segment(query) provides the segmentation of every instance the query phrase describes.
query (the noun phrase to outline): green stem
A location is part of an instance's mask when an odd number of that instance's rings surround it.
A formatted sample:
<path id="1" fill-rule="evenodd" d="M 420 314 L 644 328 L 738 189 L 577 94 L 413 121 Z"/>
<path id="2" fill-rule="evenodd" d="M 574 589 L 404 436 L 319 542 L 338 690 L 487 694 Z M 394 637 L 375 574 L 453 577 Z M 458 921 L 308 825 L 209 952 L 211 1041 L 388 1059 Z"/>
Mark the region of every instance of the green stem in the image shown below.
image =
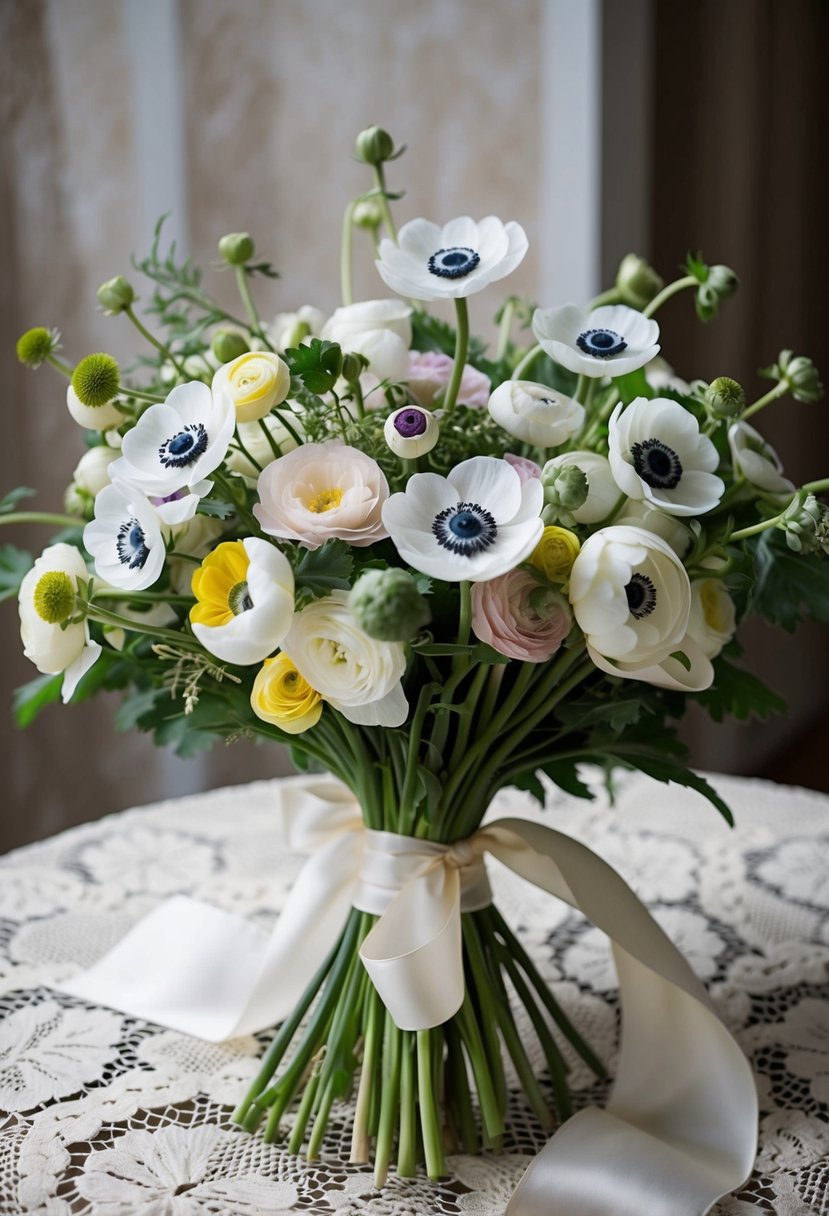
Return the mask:
<path id="1" fill-rule="evenodd" d="M 238 425 L 234 434 L 234 442 L 240 452 L 250 463 L 257 472 L 261 472 L 263 466 L 255 459 L 240 437 Z M 269 434 L 265 426 L 265 431 Z"/>
<path id="2" fill-rule="evenodd" d="M 643 316 L 652 317 L 662 305 L 679 292 L 688 288 L 699 286 L 699 281 L 693 274 L 681 278 L 666 286 L 662 291 L 658 293 L 642 311 Z"/>
<path id="3" fill-rule="evenodd" d="M 466 752 L 473 721 L 475 708 L 489 674 L 485 665 L 481 664 L 476 673 L 466 698 L 468 712 L 459 719 L 455 740 L 448 766 L 450 772 L 454 769 Z"/>
<path id="4" fill-rule="evenodd" d="M 385 174 L 383 164 L 373 166 L 376 186 L 379 192 L 380 204 L 385 225 L 392 240 L 397 243 L 398 237 L 396 228 L 391 213 L 386 191 Z"/>
<path id="5" fill-rule="evenodd" d="M 62 527 L 84 527 L 86 522 L 83 518 L 60 514 L 36 512 L 16 512 L 7 514 L 0 514 L 0 525 L 39 523 Z"/>
<path id="6" fill-rule="evenodd" d="M 576 401 L 584 405 L 587 392 L 591 379 L 585 373 L 580 373 L 577 382 L 573 396 Z"/>
<path id="7" fill-rule="evenodd" d="M 127 385 L 123 385 L 120 391 L 121 396 L 133 398 L 151 404 L 156 404 L 164 402 L 165 398 L 157 394 L 147 392 Z"/>
<path id="8" fill-rule="evenodd" d="M 444 417 L 450 417 L 455 407 L 463 373 L 465 369 L 469 337 L 469 327 L 468 306 L 465 298 L 457 298 L 455 302 L 456 316 L 456 337 L 452 375 L 443 402 Z"/>
<path id="9" fill-rule="evenodd" d="M 74 370 L 71 365 L 53 353 L 46 356 L 46 361 L 59 372 L 71 381 L 73 376 Z"/>
<path id="10" fill-rule="evenodd" d="M 258 521 L 249 509 L 241 500 L 225 473 L 217 469 L 211 475 L 214 482 L 224 493 L 239 515 L 245 522 L 255 536 L 262 536 Z"/>
<path id="11" fill-rule="evenodd" d="M 401 1041 L 402 1033 L 394 1023 L 387 1010 L 385 1015 L 379 1124 L 375 1152 L 375 1164 L 374 1183 L 377 1188 L 384 1186 L 387 1179 L 397 1121 L 401 1066 Z"/>
<path id="12" fill-rule="evenodd" d="M 418 774 L 418 756 L 426 715 L 435 692 L 440 692 L 440 686 L 430 682 L 421 688 L 409 732 L 405 780 L 401 792 L 398 831 L 404 834 L 411 834 L 415 817 L 415 809 L 413 803 Z"/>
<path id="13" fill-rule="evenodd" d="M 508 1095 L 503 1066 L 501 1043 L 498 1034 L 498 1016 L 492 983 L 474 917 L 465 914 L 462 918 L 462 932 L 476 997 L 475 1006 L 480 1016 L 481 1034 L 497 1103 L 502 1116 L 506 1111 Z"/>
<path id="14" fill-rule="evenodd" d="M 165 603 L 185 605 L 191 605 L 195 602 L 193 596 L 170 594 L 158 592 L 107 589 L 105 590 L 94 587 L 93 592 L 93 601 L 108 600 L 134 602 L 151 604 L 158 603 Z"/>
<path id="15" fill-rule="evenodd" d="M 445 1172 L 440 1114 L 434 1086 L 434 1047 L 442 1048 L 442 1031 L 420 1030 L 416 1035 L 418 1091 L 418 1102 L 427 1176 L 432 1180 L 440 1178 Z"/>
<path id="16" fill-rule="evenodd" d="M 500 1148 L 504 1130 L 503 1114 L 494 1089 L 480 1032 L 471 1001 L 468 989 L 461 1009 L 454 1019 L 468 1054 L 477 1090 L 484 1132 L 488 1147 Z"/>
<path id="17" fill-rule="evenodd" d="M 353 398 L 358 422 L 365 418 L 366 411 L 362 387 L 358 378 L 348 383 L 351 390 Z M 414 461 L 408 462 L 404 461 L 404 465 L 407 463 L 415 463 Z M 411 471 L 417 471 L 416 468 Z"/>
<path id="18" fill-rule="evenodd" d="M 588 311 L 591 311 L 598 307 L 610 304 L 615 304 L 621 302 L 621 297 L 615 286 L 597 295 L 588 305 Z"/>
<path id="19" fill-rule="evenodd" d="M 158 340 L 143 324 L 139 319 L 131 305 L 124 309 L 125 313 L 141 335 L 167 359 L 171 362 L 180 376 L 184 379 L 185 375 L 183 368 L 179 363 L 173 353 Z"/>
<path id="20" fill-rule="evenodd" d="M 509 298 L 504 307 L 499 328 L 495 357 L 495 362 L 500 362 L 505 356 L 509 347 L 510 334 L 515 311 L 515 302 L 513 298 Z"/>
<path id="21" fill-rule="evenodd" d="M 262 329 L 261 324 L 251 293 L 245 266 L 238 264 L 235 268 L 236 281 L 239 293 L 246 311 L 250 330 L 271 349 L 270 345 Z"/>
<path id="22" fill-rule="evenodd" d="M 288 1152 L 295 1155 L 299 1154 L 305 1135 L 307 1127 L 318 1092 L 320 1083 L 319 1064 L 321 1057 L 321 1052 L 312 1064 L 312 1069 L 296 1114 L 294 1126 L 288 1144 Z"/>
<path id="23" fill-rule="evenodd" d="M 194 653 L 203 654 L 203 647 L 193 638 L 189 634 L 151 625 L 115 614 L 88 601 L 84 601 L 79 598 L 79 603 L 88 619 L 107 625 L 159 639 L 179 649 L 188 650 Z"/>
<path id="24" fill-rule="evenodd" d="M 369 1113 L 372 1095 L 376 1090 L 377 1079 L 376 1072 L 380 1043 L 380 1033 L 383 1007 L 379 995 L 370 984 L 365 999 L 365 1040 L 353 1123 L 350 1162 L 356 1164 L 368 1163 L 370 1150 L 369 1133 Z"/>
<path id="25" fill-rule="evenodd" d="M 789 390 L 786 381 L 781 381 L 771 390 L 741 412 L 739 417 L 739 421 L 745 421 L 774 401 L 786 395 Z"/>
<path id="26" fill-rule="evenodd" d="M 287 421 L 285 415 L 289 413 L 293 414 L 295 412 L 289 409 L 277 408 L 276 415 L 280 423 L 287 431 L 298 447 L 302 446 L 304 442 L 303 438 L 291 423 Z M 273 436 L 265 425 L 263 420 L 260 419 L 260 424 L 267 432 L 270 444 L 276 458 L 281 456 L 282 452 Z"/>
<path id="27" fill-rule="evenodd" d="M 537 344 L 528 350 L 514 369 L 511 376 L 511 380 L 520 380 L 529 369 L 539 355 L 543 354 L 543 348 L 541 344 Z"/>
<path id="28" fill-rule="evenodd" d="M 414 1177 L 416 1172 L 416 1104 L 414 1059 L 415 1061 L 415 1039 L 412 1032 L 404 1031 L 401 1033 L 400 1098 L 400 1123 L 398 1147 L 397 1173 L 399 1177 Z"/>
<path id="29" fill-rule="evenodd" d="M 829 478 L 806 483 L 801 489 L 803 492 L 815 494 L 815 495 L 829 491 Z"/>
<path id="30" fill-rule="evenodd" d="M 777 515 L 755 525 L 741 529 L 731 534 L 729 538 L 729 542 L 745 539 L 763 532 L 779 525 L 786 517 L 788 511 L 791 504 L 785 510 Z"/>
<path id="31" fill-rule="evenodd" d="M 461 1143 L 465 1152 L 470 1155 L 476 1155 L 479 1151 L 479 1139 L 470 1094 L 466 1060 L 461 1039 L 453 1021 L 444 1027 L 447 1041 L 447 1064 L 450 1080 L 450 1109 L 457 1117 L 457 1130 L 460 1134 Z"/>
<path id="32" fill-rule="evenodd" d="M 353 303 L 352 274 L 353 230 L 353 215 L 357 200 L 352 200 L 346 207 L 343 218 L 341 241 L 340 269 L 342 302 L 345 307 Z"/>

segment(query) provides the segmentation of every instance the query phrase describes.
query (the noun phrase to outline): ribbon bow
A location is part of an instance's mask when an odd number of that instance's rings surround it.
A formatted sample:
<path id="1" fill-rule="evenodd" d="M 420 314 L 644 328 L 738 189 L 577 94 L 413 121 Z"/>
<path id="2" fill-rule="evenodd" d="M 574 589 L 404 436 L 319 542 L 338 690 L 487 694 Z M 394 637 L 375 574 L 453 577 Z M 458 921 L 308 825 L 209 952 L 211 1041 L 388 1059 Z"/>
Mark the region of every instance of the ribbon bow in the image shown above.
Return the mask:
<path id="1" fill-rule="evenodd" d="M 757 1098 L 749 1066 L 689 966 L 621 877 L 587 847 L 545 826 L 515 817 L 491 822 L 468 839 L 447 845 L 366 829 L 354 797 L 335 779 L 301 776 L 275 785 L 285 847 L 309 855 L 270 937 L 246 920 L 184 896 L 168 900 L 137 924 L 107 956 L 62 989 L 72 994 L 213 1042 L 263 1029 L 288 1015 L 338 936 L 351 906 L 380 916 L 361 948 L 361 958 L 392 1017 L 403 1030 L 418 1030 L 444 1023 L 464 1000 L 461 912 L 487 906 L 491 897 L 483 857 L 489 853 L 522 877 L 576 907 L 611 939 L 619 979 L 623 1033 L 616 1079 L 606 1109 L 586 1108 L 561 1127 L 529 1167 L 508 1206 L 507 1216 L 703 1216 L 719 1198 L 741 1185 L 751 1172 L 756 1146 Z"/>

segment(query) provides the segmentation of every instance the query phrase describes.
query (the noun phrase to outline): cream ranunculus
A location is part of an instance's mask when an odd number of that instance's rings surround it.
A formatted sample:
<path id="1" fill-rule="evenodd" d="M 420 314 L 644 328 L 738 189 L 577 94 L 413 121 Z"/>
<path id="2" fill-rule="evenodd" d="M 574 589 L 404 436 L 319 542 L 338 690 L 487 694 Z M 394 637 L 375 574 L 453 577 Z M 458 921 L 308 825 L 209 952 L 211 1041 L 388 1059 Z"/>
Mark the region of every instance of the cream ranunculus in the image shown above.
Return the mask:
<path id="1" fill-rule="evenodd" d="M 214 396 L 225 395 L 233 402 L 237 423 L 248 423 L 264 417 L 273 407 L 282 403 L 290 391 L 290 372 L 286 363 L 276 353 L 265 351 L 250 351 L 219 367 L 213 378 L 212 389 Z"/>
<path id="2" fill-rule="evenodd" d="M 53 674 L 63 673 L 62 698 L 65 703 L 71 698 L 79 681 L 101 653 L 101 646 L 90 639 L 89 627 L 86 621 L 65 625 L 71 613 L 78 580 L 89 581 L 89 573 L 80 552 L 71 545 L 60 543 L 46 548 L 20 583 L 19 599 L 20 627 L 25 656 L 34 663 L 39 672 Z"/>
<path id="3" fill-rule="evenodd" d="M 696 580 L 692 583 L 691 613 L 688 628 L 688 637 L 697 644 L 707 658 L 712 659 L 719 655 L 723 648 L 733 637 L 736 627 L 735 605 L 724 583 L 719 579 L 713 577 Z"/>
<path id="4" fill-rule="evenodd" d="M 687 632 L 691 602 L 691 588 L 686 569 L 666 541 L 642 528 L 610 526 L 588 537 L 572 567 L 568 592 L 575 617 L 585 636 L 590 657 L 603 670 L 611 674 L 653 682 L 647 674 L 677 651 Z"/>
<path id="5" fill-rule="evenodd" d="M 405 649 L 401 643 L 380 641 L 372 638 L 359 627 L 348 604 L 348 591 L 335 591 L 329 596 L 312 602 L 295 615 L 291 630 L 282 645 L 282 651 L 290 658 L 305 681 L 348 720 L 359 725 L 394 727 L 402 725 L 408 715 L 408 704 L 400 682 L 406 667 Z"/>
<path id="6" fill-rule="evenodd" d="M 322 329 L 322 338 L 339 344 L 346 353 L 353 352 L 363 355 L 369 362 L 370 371 L 381 381 L 387 380 L 397 382 L 406 380 L 409 372 L 409 349 L 412 339 L 410 316 L 413 309 L 403 301 L 393 299 L 363 301 L 338 308 Z"/>
<path id="7" fill-rule="evenodd" d="M 576 401 L 564 394 L 537 383 L 519 380 L 507 380 L 497 387 L 489 398 L 488 409 L 495 422 L 511 435 L 525 442 L 541 447 L 557 447 L 571 439 L 583 426 L 585 409 Z"/>

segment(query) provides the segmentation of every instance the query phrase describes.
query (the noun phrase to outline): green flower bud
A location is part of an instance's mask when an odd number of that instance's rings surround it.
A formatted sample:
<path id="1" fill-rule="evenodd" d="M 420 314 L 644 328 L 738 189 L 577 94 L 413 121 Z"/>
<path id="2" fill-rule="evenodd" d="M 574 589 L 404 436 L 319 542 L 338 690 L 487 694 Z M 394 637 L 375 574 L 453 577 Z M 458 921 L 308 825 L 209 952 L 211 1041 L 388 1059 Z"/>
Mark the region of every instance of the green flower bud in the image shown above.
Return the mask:
<path id="1" fill-rule="evenodd" d="M 33 605 L 39 616 L 47 623 L 57 625 L 67 620 L 72 614 L 75 604 L 75 592 L 71 578 L 66 572 L 53 570 L 43 574 L 35 586 L 33 596 Z"/>
<path id="2" fill-rule="evenodd" d="M 720 302 L 733 294 L 737 289 L 739 281 L 734 271 L 725 265 L 719 264 L 709 267 L 698 257 L 688 257 L 687 269 L 699 282 L 695 298 L 695 306 L 698 317 L 703 321 L 711 321 L 717 314 Z"/>
<path id="3" fill-rule="evenodd" d="M 254 251 L 254 242 L 249 233 L 232 233 L 224 236 L 218 241 L 218 251 L 220 255 L 228 264 L 236 266 L 243 265 L 252 258 Z"/>
<path id="4" fill-rule="evenodd" d="M 643 309 L 664 288 L 664 282 L 648 262 L 636 254 L 630 253 L 623 258 L 618 270 L 616 280 L 616 289 L 626 305 L 639 310 Z"/>
<path id="5" fill-rule="evenodd" d="M 738 417 L 745 407 L 745 392 L 741 385 L 731 378 L 723 376 L 714 379 L 705 391 L 704 402 L 707 409 L 712 416 L 718 419 L 729 419 Z"/>
<path id="6" fill-rule="evenodd" d="M 413 577 L 405 570 L 393 567 L 385 569 L 368 569 L 361 574 L 350 594 L 348 603 L 359 625 L 370 637 L 385 641 L 409 641 L 431 618 L 431 612 Z"/>
<path id="7" fill-rule="evenodd" d="M 784 350 L 780 354 L 777 362 L 769 372 L 772 377 L 785 382 L 793 397 L 800 402 L 813 403 L 821 399 L 824 391 L 818 370 L 811 359 L 805 356 L 794 356 L 792 351 Z"/>
<path id="8" fill-rule="evenodd" d="M 135 293 L 133 287 L 122 275 L 118 275 L 100 286 L 97 293 L 99 302 L 107 315 L 116 315 L 131 307 L 135 300 Z"/>
<path id="9" fill-rule="evenodd" d="M 56 329 L 49 330 L 44 327 L 35 327 L 23 333 L 16 343 L 16 352 L 18 360 L 26 366 L 32 369 L 37 369 L 48 357 L 48 356 L 60 348 L 59 333 Z"/>
<path id="10" fill-rule="evenodd" d="M 804 498 L 795 499 L 780 525 L 785 533 L 787 544 L 792 551 L 807 554 L 829 554 L 829 509 L 817 500 L 813 494 L 809 494 Z"/>
<path id="11" fill-rule="evenodd" d="M 91 519 L 94 512 L 94 500 L 90 494 L 83 490 L 73 481 L 66 489 L 64 493 L 64 507 L 67 513 L 88 519 Z"/>
<path id="12" fill-rule="evenodd" d="M 707 282 L 710 288 L 716 292 L 720 299 L 728 298 L 736 292 L 739 284 L 738 278 L 734 271 L 724 265 L 718 264 L 709 268 L 709 274 Z"/>
<path id="13" fill-rule="evenodd" d="M 359 201 L 354 207 L 352 213 L 352 223 L 356 226 L 376 233 L 383 221 L 382 210 L 377 200 L 372 198 Z"/>
<path id="14" fill-rule="evenodd" d="M 542 482 L 544 489 L 544 500 L 547 505 L 560 506 L 571 512 L 576 510 L 584 504 L 588 495 L 588 480 L 582 469 L 576 465 L 567 465 L 552 467 L 548 464 L 542 472 Z"/>
<path id="15" fill-rule="evenodd" d="M 249 345 L 246 339 L 238 330 L 220 329 L 214 335 L 211 342 L 211 350 L 221 364 L 228 363 L 249 351 Z"/>
<path id="16" fill-rule="evenodd" d="M 96 353 L 86 357 L 77 364 L 72 377 L 72 387 L 80 402 L 84 405 L 95 407 L 102 406 L 113 400 L 121 389 L 119 365 L 113 356 L 105 353 Z"/>
<path id="17" fill-rule="evenodd" d="M 378 166 L 394 156 L 394 142 L 391 136 L 384 130 L 376 125 L 359 133 L 355 144 L 357 158 L 367 164 Z"/>
<path id="18" fill-rule="evenodd" d="M 362 355 L 356 352 L 351 352 L 344 355 L 342 365 L 341 373 L 343 377 L 347 382 L 352 383 L 358 380 L 360 376 L 368 366 L 368 360 Z"/>

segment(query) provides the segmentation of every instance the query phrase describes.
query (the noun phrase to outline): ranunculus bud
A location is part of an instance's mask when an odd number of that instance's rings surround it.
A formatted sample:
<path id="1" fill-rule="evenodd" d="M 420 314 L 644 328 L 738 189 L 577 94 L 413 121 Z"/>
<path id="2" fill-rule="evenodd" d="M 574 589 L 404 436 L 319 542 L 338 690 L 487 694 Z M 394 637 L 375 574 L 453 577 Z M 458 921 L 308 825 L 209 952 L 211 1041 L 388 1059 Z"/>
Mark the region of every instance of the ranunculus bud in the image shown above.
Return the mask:
<path id="1" fill-rule="evenodd" d="M 378 126 L 374 126 L 360 132 L 357 137 L 355 146 L 357 158 L 368 164 L 377 166 L 392 158 L 394 151 L 394 142 L 391 136 L 385 130 Z"/>
<path id="2" fill-rule="evenodd" d="M 706 408 L 712 416 L 718 419 L 730 419 L 738 417 L 745 407 L 745 391 L 737 381 L 725 376 L 721 376 L 712 381 L 705 392 L 704 401 Z"/>
<path id="3" fill-rule="evenodd" d="M 698 258 L 689 258 L 688 269 L 699 282 L 695 298 L 695 306 L 698 317 L 705 322 L 712 320 L 717 314 L 721 301 L 734 294 L 739 284 L 738 278 L 734 271 L 722 264 L 708 266 Z"/>
<path id="4" fill-rule="evenodd" d="M 105 353 L 96 353 L 85 357 L 77 364 L 72 377 L 72 387 L 79 401 L 84 405 L 92 407 L 100 407 L 112 401 L 120 391 L 121 386 L 119 365 L 113 356 Z"/>
<path id="5" fill-rule="evenodd" d="M 555 465 L 547 464 L 542 472 L 542 483 L 544 487 L 545 503 L 552 506 L 560 506 L 570 512 L 577 510 L 584 504 L 587 499 L 589 489 L 587 476 L 581 468 L 576 465 Z"/>
<path id="6" fill-rule="evenodd" d="M 410 573 L 397 567 L 382 569 L 368 569 L 361 574 L 349 596 L 348 605 L 361 629 L 372 638 L 383 641 L 408 641 L 431 620 L 431 610 Z"/>
<path id="7" fill-rule="evenodd" d="M 211 350 L 221 364 L 228 363 L 248 352 L 250 348 L 246 339 L 239 331 L 230 329 L 219 329 L 213 336 L 211 343 Z"/>
<path id="8" fill-rule="evenodd" d="M 98 300 L 107 315 L 117 315 L 132 306 L 136 297 L 132 285 L 120 274 L 100 286 L 97 293 Z"/>
<path id="9" fill-rule="evenodd" d="M 387 418 L 384 428 L 384 437 L 390 449 L 397 455 L 404 458 L 415 458 L 432 450 L 437 442 L 439 431 L 439 424 L 435 416 L 429 411 L 417 406 L 409 405 L 396 410 Z"/>
<path id="10" fill-rule="evenodd" d="M 829 510 L 811 493 L 793 502 L 780 526 L 784 530 L 788 547 L 795 552 L 808 554 L 829 553 Z"/>
<path id="11" fill-rule="evenodd" d="M 36 369 L 54 352 L 59 348 L 59 334 L 57 330 L 49 330 L 44 327 L 35 327 L 22 334 L 16 344 L 16 352 L 18 360 L 26 366 L 32 369 Z"/>
<path id="12" fill-rule="evenodd" d="M 383 222 L 382 208 L 376 199 L 370 198 L 361 200 L 355 204 L 352 213 L 352 223 L 356 226 L 371 231 L 376 231 Z"/>
<path id="13" fill-rule="evenodd" d="M 243 265 L 250 260 L 254 252 L 254 242 L 249 233 L 231 233 L 222 237 L 218 243 L 218 251 L 221 257 L 229 264 L 235 266 Z"/>
<path id="14" fill-rule="evenodd" d="M 813 403 L 821 399 L 824 391 L 818 370 L 812 360 L 805 356 L 794 356 L 792 351 L 784 350 L 779 356 L 776 368 L 780 380 L 785 381 L 792 395 L 796 400 L 806 403 Z"/>
<path id="15" fill-rule="evenodd" d="M 369 365 L 369 360 L 364 356 L 356 352 L 344 353 L 342 364 L 341 375 L 350 384 L 358 381 L 360 377 Z"/>
<path id="16" fill-rule="evenodd" d="M 623 258 L 617 271 L 616 288 L 624 304 L 641 311 L 663 288 L 664 282 L 647 261 L 636 254 L 630 253 Z"/>

